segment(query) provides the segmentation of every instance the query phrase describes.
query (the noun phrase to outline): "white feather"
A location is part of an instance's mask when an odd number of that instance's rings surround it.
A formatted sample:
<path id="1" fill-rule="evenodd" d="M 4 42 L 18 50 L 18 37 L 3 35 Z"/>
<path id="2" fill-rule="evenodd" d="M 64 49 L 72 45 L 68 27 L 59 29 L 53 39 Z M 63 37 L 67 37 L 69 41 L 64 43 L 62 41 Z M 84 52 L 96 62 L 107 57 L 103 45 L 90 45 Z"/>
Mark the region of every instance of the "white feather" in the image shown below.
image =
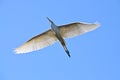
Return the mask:
<path id="1" fill-rule="evenodd" d="M 57 38 L 55 36 L 53 31 L 51 30 L 49 30 L 45 32 L 36 36 L 29 40 L 21 46 L 15 49 L 15 51 L 17 54 L 30 52 L 33 51 L 38 50 L 53 44 L 57 41 Z"/>
<path id="2" fill-rule="evenodd" d="M 76 22 L 78 23 L 73 23 L 65 25 L 59 26 L 60 34 L 61 32 L 62 37 L 67 38 L 71 38 L 75 36 L 81 35 L 82 34 L 93 30 L 99 27 L 99 24 L 97 23 L 92 24 L 86 23 L 82 23 Z"/>
<path id="3" fill-rule="evenodd" d="M 58 40 L 55 35 L 53 31 L 51 29 L 43 33 L 36 36 L 29 40 L 25 43 L 19 47 L 15 49 L 15 51 L 17 54 L 30 52 L 33 51 L 41 49 L 53 44 Z M 58 28 L 60 31 L 61 36 L 64 38 L 69 38 L 80 35 L 87 32 L 91 31 L 99 27 L 99 24 L 97 23 L 92 24 L 84 23 L 80 23 L 76 22 L 78 23 L 73 23 L 65 25 L 59 26 L 58 27 Z"/>

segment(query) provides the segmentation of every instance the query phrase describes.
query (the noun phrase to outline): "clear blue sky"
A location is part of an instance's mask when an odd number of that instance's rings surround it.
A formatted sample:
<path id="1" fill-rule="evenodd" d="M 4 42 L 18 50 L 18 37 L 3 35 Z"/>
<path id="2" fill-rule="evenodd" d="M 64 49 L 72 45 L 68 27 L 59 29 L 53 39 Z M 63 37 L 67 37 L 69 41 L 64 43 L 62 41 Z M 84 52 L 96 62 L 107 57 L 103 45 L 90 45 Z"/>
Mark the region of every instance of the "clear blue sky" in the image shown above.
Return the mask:
<path id="1" fill-rule="evenodd" d="M 0 80 L 120 80 L 120 0 L 0 0 Z M 28 54 L 24 54 L 18 55 L 13 52 L 14 49 L 32 37 L 50 28 L 50 24 L 46 18 L 47 17 L 51 18 L 57 25 L 65 24 L 73 22 L 86 22 L 93 23 L 97 21 L 101 24 L 101 27 L 93 31 L 77 37 L 70 39 L 66 39 L 67 46 L 71 54 L 71 58 L 68 57 L 59 43 L 53 45 L 38 51 L 32 52 Z"/>

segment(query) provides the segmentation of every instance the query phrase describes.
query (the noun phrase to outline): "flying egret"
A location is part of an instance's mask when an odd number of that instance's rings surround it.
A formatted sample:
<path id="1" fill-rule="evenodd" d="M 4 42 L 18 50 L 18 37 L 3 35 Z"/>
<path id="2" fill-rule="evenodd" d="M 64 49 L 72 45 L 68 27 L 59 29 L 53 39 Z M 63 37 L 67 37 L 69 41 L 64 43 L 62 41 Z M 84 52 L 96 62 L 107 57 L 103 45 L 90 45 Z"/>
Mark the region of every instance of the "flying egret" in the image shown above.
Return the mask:
<path id="1" fill-rule="evenodd" d="M 71 38 L 82 34 L 90 31 L 94 30 L 99 27 L 99 24 L 97 23 L 89 24 L 91 23 L 83 23 L 77 22 L 64 25 L 58 26 L 56 26 L 54 22 L 48 18 L 47 18 L 51 24 L 51 29 L 48 30 L 32 38 L 19 47 L 15 49 L 15 51 L 17 54 L 26 53 L 41 49 L 53 44 L 57 41 L 61 41 L 60 42 L 62 45 L 68 56 L 70 57 L 70 54 L 66 46 L 64 38 Z"/>

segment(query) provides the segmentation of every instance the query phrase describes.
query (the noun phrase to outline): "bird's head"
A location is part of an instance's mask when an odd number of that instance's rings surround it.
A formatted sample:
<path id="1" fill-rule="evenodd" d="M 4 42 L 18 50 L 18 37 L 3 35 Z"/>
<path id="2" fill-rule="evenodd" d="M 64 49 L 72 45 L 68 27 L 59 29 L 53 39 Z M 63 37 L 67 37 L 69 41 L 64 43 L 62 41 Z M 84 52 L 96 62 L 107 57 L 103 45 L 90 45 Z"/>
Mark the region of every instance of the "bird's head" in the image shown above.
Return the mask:
<path id="1" fill-rule="evenodd" d="M 50 20 L 47 16 L 48 21 L 52 24 L 54 24 L 52 20 Z"/>
<path id="2" fill-rule="evenodd" d="M 51 26 L 56 26 L 56 24 L 51 20 L 47 17 L 48 20 L 51 24 Z"/>

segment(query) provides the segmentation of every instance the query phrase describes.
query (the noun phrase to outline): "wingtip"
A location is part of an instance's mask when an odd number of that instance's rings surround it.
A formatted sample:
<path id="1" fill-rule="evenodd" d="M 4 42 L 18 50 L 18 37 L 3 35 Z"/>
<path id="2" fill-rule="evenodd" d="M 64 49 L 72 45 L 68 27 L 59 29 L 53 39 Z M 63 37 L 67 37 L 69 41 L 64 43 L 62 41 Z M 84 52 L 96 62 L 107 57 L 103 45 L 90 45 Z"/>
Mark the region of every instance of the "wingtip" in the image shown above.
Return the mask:
<path id="1" fill-rule="evenodd" d="M 28 51 L 24 51 L 26 50 L 21 48 L 21 47 L 17 47 L 19 48 L 14 49 L 15 54 L 22 54 L 30 52 Z"/>
<path id="2" fill-rule="evenodd" d="M 100 27 L 100 24 L 97 20 L 94 24 L 98 27 Z"/>
<path id="3" fill-rule="evenodd" d="M 15 55 L 16 54 L 20 54 L 22 52 L 19 52 L 17 48 L 15 49 L 14 50 Z"/>

